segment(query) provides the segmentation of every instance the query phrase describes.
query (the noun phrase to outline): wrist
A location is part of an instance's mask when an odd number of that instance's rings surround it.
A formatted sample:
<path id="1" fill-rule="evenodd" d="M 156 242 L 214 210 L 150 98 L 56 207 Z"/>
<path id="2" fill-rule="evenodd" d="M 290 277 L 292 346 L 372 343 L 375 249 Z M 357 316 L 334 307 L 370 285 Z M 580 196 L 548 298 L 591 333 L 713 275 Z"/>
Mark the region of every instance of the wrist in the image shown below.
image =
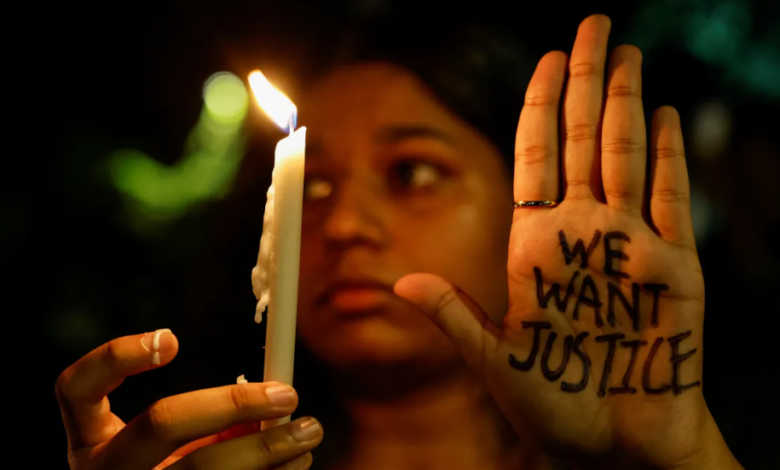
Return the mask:
<path id="1" fill-rule="evenodd" d="M 622 470 L 626 469 L 661 470 L 744 470 L 743 466 L 736 460 L 722 436 L 711 414 L 707 411 L 704 421 L 698 431 L 699 438 L 697 443 L 691 446 L 692 450 L 684 457 L 680 458 L 676 461 L 667 461 L 665 465 L 655 464 L 650 464 L 647 459 L 634 457 L 624 454 L 620 456 L 616 455 L 596 459 L 589 462 L 570 463 L 575 470 Z M 661 456 L 655 455 L 653 460 Z"/>
<path id="2" fill-rule="evenodd" d="M 731 452 L 711 414 L 707 412 L 706 420 L 703 427 L 702 438 L 699 450 L 681 462 L 669 468 L 669 470 L 745 470 L 742 466 L 736 459 Z"/>

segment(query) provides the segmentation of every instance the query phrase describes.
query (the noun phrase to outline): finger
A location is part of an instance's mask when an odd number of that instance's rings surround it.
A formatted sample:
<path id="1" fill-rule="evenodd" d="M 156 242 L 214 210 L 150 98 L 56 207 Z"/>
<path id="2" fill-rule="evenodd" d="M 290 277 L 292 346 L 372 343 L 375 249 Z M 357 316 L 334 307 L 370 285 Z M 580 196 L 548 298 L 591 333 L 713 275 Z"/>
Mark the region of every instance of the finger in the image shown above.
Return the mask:
<path id="1" fill-rule="evenodd" d="M 107 395 L 122 383 L 125 377 L 166 365 L 173 359 L 178 351 L 178 340 L 167 328 L 155 332 L 118 338 L 106 343 L 87 354 L 65 370 L 58 378 L 55 389 L 62 413 L 65 426 L 72 446 L 77 449 L 86 446 L 91 446 L 103 441 L 115 433 L 114 418 L 110 411 Z"/>
<path id="2" fill-rule="evenodd" d="M 305 456 L 322 441 L 322 428 L 315 418 L 301 418 L 290 423 L 272 428 L 258 433 L 230 440 L 198 449 L 170 466 L 168 470 L 182 470 L 196 468 L 210 468 L 230 470 L 254 470 L 271 466 L 288 464 L 287 468 L 294 468 L 291 461 L 297 459 L 302 463 L 311 465 L 311 456 Z"/>
<path id="3" fill-rule="evenodd" d="M 255 422 L 253 423 L 244 423 L 236 425 L 218 434 L 211 435 L 188 443 L 178 449 L 160 464 L 164 467 L 168 466 L 194 451 L 205 446 L 219 443 L 228 440 L 259 432 L 261 422 Z"/>
<path id="4" fill-rule="evenodd" d="M 499 330 L 474 300 L 458 287 L 433 274 L 415 273 L 403 277 L 396 282 L 393 290 L 397 295 L 414 304 L 431 317 L 438 326 L 447 334 L 464 357 L 467 363 L 477 371 L 481 371 L 484 357 L 495 349 Z"/>
<path id="5" fill-rule="evenodd" d="M 611 26 L 609 18 L 603 15 L 591 15 L 580 24 L 569 63 L 569 80 L 565 91 L 562 138 L 564 161 L 565 198 L 587 198 L 600 197 L 602 191 L 601 185 L 599 149 L 600 124 L 603 102 L 604 70 L 608 38 Z"/>
<path id="6" fill-rule="evenodd" d="M 651 134 L 651 167 L 650 212 L 653 225 L 660 235 L 667 241 L 695 250 L 695 241 L 691 219 L 690 202 L 690 189 L 682 134 L 679 115 L 673 107 L 665 106 L 658 109 L 653 115 Z"/>
<path id="7" fill-rule="evenodd" d="M 610 61 L 607 89 L 607 97 L 603 123 L 601 156 L 603 188 L 608 205 L 628 213 L 640 215 L 642 211 L 645 182 L 647 157 L 644 114 L 641 93 L 641 71 L 642 55 L 639 49 L 633 46 L 625 45 L 617 48 L 613 51 Z"/>
<path id="8" fill-rule="evenodd" d="M 260 422 L 254 422 L 252 423 L 242 423 L 231 427 L 225 431 L 192 441 L 177 449 L 172 455 L 178 459 L 190 453 L 199 448 L 231 439 L 254 433 L 260 431 Z M 170 456 L 166 461 L 170 460 Z"/>
<path id="9" fill-rule="evenodd" d="M 228 429 L 218 434 L 220 440 L 226 440 L 231 439 L 253 433 L 261 431 L 261 422 L 257 422 L 241 423 L 242 424 L 235 425 Z"/>
<path id="10" fill-rule="evenodd" d="M 297 404 L 297 395 L 291 386 L 275 382 L 239 384 L 197 391 L 165 398 L 157 402 L 130 423 L 113 438 L 105 449 L 105 453 L 112 469 L 152 468 L 187 443 L 223 432 L 237 424 L 258 422 L 263 420 L 288 416 L 293 412 Z M 127 449 L 135 449 L 131 456 L 127 457 Z"/>
<path id="11" fill-rule="evenodd" d="M 310 468 L 313 462 L 313 457 L 311 451 L 290 461 L 279 467 L 275 467 L 275 470 L 306 470 Z"/>
<path id="12" fill-rule="evenodd" d="M 527 89 L 524 105 L 520 115 L 516 138 L 515 153 L 514 200 L 536 201 L 556 200 L 558 196 L 558 171 L 559 161 L 558 130 L 560 98 L 564 80 L 567 57 L 563 52 L 555 51 L 547 54 L 541 59 Z"/>

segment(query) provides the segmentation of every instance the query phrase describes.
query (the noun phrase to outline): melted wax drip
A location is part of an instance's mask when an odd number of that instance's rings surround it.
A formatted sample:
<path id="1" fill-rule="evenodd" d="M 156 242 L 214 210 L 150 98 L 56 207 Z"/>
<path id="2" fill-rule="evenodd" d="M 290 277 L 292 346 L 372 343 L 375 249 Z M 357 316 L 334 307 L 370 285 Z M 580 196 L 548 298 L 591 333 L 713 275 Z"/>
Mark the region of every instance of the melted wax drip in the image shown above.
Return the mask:
<path id="1" fill-rule="evenodd" d="M 263 222 L 263 229 L 261 237 L 257 266 L 253 270 L 252 276 L 253 280 L 253 291 L 258 301 L 255 310 L 255 322 L 258 324 L 262 322 L 263 313 L 270 302 L 270 288 L 273 259 L 272 258 L 273 232 L 272 228 L 274 223 L 274 188 L 273 181 L 268 190 Z"/>

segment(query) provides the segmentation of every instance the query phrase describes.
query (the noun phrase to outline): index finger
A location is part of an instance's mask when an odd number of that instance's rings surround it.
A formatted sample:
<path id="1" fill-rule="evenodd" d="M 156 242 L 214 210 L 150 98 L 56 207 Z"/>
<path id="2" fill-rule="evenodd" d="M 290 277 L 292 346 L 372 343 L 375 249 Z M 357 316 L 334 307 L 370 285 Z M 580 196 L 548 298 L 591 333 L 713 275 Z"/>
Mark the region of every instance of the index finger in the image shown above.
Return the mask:
<path id="1" fill-rule="evenodd" d="M 169 329 L 161 329 L 154 332 L 117 338 L 96 348 L 69 367 L 59 377 L 55 386 L 55 390 L 70 441 L 76 448 L 95 445 L 110 437 L 107 433 L 116 432 L 113 425 L 114 418 L 108 405 L 107 395 L 121 384 L 126 377 L 168 364 L 175 356 L 178 350 L 178 341 Z"/>

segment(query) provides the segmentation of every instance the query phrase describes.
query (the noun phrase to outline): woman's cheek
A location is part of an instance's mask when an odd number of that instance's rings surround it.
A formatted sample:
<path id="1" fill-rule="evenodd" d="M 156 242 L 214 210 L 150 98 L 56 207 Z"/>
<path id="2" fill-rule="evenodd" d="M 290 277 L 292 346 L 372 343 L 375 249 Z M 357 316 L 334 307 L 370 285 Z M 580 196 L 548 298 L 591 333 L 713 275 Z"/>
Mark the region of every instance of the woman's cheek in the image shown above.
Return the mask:
<path id="1" fill-rule="evenodd" d="M 505 312 L 507 290 L 506 267 L 510 222 L 504 221 L 501 213 L 493 212 L 477 199 L 473 202 L 450 207 L 449 217 L 438 222 L 438 228 L 432 236 L 432 246 L 427 252 L 429 256 L 439 258 L 428 262 L 436 265 L 438 273 L 456 284 L 474 298 L 495 321 Z"/>

